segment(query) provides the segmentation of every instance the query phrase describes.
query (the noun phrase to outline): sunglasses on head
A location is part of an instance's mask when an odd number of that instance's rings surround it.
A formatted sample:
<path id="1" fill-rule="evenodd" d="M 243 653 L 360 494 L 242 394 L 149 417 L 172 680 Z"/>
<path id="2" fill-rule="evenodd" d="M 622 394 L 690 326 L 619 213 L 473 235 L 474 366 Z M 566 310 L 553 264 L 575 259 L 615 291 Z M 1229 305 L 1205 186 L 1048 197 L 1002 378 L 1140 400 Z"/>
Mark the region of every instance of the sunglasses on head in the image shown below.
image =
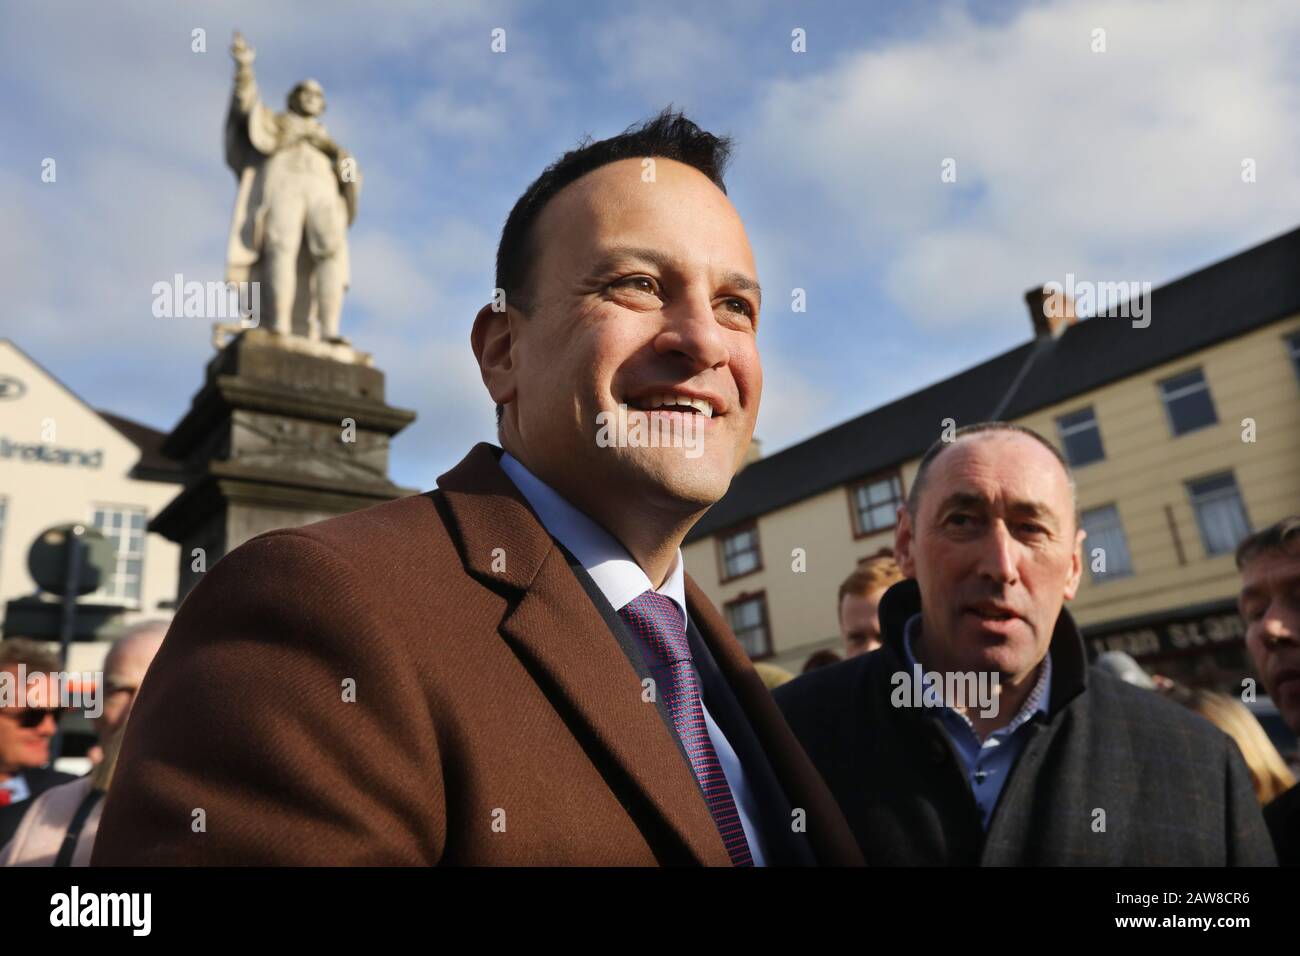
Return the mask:
<path id="1" fill-rule="evenodd" d="M 47 715 L 53 716 L 57 723 L 62 712 L 60 708 L 25 708 L 6 712 L 16 720 L 19 726 L 24 729 L 34 729 L 42 725 Z"/>

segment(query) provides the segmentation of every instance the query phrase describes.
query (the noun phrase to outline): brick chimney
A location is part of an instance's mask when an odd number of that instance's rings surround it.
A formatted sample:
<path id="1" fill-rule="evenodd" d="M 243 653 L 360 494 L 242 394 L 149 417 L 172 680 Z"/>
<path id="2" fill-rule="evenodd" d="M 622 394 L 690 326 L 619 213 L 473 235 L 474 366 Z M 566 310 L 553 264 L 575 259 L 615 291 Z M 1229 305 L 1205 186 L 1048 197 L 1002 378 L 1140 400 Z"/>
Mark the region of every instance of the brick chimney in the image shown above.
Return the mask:
<path id="1" fill-rule="evenodd" d="M 1030 314 L 1035 338 L 1058 338 L 1069 326 L 1077 323 L 1073 299 L 1063 290 L 1049 289 L 1045 286 L 1031 289 L 1025 293 L 1025 298 Z"/>

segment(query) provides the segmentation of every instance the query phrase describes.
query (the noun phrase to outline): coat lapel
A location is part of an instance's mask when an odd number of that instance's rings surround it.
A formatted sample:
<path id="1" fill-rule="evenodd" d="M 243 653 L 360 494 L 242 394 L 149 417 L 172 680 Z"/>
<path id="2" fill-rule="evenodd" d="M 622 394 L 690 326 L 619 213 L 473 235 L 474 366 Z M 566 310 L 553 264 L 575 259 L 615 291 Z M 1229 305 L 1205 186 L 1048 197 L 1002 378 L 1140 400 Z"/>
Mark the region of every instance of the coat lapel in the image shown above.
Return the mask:
<path id="1" fill-rule="evenodd" d="M 838 805 L 782 716 L 774 700 L 736 639 L 713 604 L 688 574 L 684 580 L 689 613 L 752 728 L 790 804 L 805 811 L 808 837 L 819 863 L 832 865 L 863 865 L 861 853 Z"/>
<path id="2" fill-rule="evenodd" d="M 566 560 L 499 465 L 497 448 L 482 442 L 460 464 L 439 479 L 439 486 L 459 535 L 458 541 L 467 570 L 495 588 L 508 587 L 517 598 L 499 628 L 566 720 L 577 719 L 576 734 L 605 759 L 595 761 L 614 770 L 610 785 L 622 798 L 629 784 L 653 809 L 695 863 L 730 866 L 729 856 L 692 772 L 652 703 L 643 700 L 638 676 Z"/>

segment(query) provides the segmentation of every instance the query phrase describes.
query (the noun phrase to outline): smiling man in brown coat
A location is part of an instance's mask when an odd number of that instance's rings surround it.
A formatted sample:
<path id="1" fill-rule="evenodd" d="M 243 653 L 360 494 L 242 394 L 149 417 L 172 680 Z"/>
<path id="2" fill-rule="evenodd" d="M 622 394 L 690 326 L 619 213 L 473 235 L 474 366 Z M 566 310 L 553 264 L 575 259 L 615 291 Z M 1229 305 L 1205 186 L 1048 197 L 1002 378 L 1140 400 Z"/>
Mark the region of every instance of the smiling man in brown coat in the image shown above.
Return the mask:
<path id="1" fill-rule="evenodd" d="M 141 691 L 96 845 L 95 864 L 850 864 L 862 861 L 840 812 L 716 609 L 684 573 L 679 545 L 692 525 L 725 493 L 751 439 L 763 383 L 756 339 L 760 300 L 752 252 L 721 178 L 730 145 L 667 111 L 641 128 L 576 149 L 548 168 L 515 205 L 503 230 L 496 273 L 508 307 L 480 310 L 471 343 L 499 415 L 501 448 L 479 444 L 428 493 L 313 525 L 261 535 L 219 561 L 184 603 Z"/>

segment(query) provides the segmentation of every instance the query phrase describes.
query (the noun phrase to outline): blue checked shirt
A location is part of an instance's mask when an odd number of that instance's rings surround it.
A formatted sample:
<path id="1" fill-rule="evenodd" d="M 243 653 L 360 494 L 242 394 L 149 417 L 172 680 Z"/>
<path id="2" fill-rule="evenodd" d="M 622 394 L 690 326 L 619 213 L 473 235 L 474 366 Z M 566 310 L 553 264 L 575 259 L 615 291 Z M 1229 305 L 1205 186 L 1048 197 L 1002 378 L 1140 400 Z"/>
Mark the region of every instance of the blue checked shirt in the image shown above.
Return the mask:
<path id="1" fill-rule="evenodd" d="M 995 731 L 981 742 L 971 722 L 965 715 L 947 707 L 938 709 L 939 721 L 961 759 L 982 817 L 983 826 L 986 831 L 1005 783 L 1028 738 L 1028 732 L 1021 729 L 1036 713 L 1049 714 L 1051 674 L 1051 653 L 1044 657 L 1038 680 L 1016 716 L 1005 726 Z M 905 627 L 903 643 L 909 670 L 919 665 L 911 649 L 921 623 L 921 617 L 919 613 L 909 619 Z"/>

